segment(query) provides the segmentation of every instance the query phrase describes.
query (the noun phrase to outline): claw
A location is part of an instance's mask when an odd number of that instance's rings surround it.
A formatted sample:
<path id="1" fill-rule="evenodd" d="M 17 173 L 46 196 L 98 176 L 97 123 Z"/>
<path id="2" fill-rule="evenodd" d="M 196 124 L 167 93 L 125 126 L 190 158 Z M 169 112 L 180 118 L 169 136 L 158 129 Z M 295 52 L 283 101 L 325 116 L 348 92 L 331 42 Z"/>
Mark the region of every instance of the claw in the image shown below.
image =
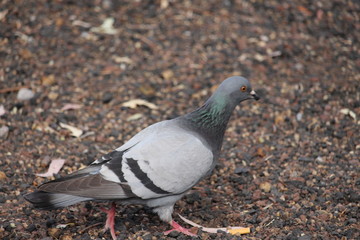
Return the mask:
<path id="1" fill-rule="evenodd" d="M 174 228 L 170 230 L 164 232 L 164 235 L 168 235 L 170 233 L 174 231 L 177 231 L 189 236 L 196 236 L 198 235 L 191 232 L 190 231 L 190 230 L 185 228 L 181 226 L 176 222 L 173 219 L 170 223 L 170 225 Z"/>

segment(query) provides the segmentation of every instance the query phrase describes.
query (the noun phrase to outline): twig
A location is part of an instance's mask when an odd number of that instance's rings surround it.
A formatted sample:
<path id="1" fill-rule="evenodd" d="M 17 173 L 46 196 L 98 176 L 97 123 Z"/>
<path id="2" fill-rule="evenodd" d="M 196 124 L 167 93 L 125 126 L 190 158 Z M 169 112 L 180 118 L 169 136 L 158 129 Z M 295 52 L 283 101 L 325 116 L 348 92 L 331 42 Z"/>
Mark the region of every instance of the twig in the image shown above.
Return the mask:
<path id="1" fill-rule="evenodd" d="M 12 87 L 8 88 L 0 89 L 0 94 L 3 93 L 5 93 L 17 91 L 21 89 L 22 88 L 29 88 L 26 86 L 15 86 L 17 87 Z"/>
<path id="2" fill-rule="evenodd" d="M 94 224 L 87 227 L 79 231 L 81 234 L 87 230 L 89 229 L 97 226 L 102 224 L 104 223 L 101 222 Z"/>
<path id="3" fill-rule="evenodd" d="M 132 35 L 133 37 L 137 38 L 144 43 L 149 46 L 152 50 L 156 52 L 157 51 L 162 49 L 153 41 L 148 38 L 136 33 Z"/>

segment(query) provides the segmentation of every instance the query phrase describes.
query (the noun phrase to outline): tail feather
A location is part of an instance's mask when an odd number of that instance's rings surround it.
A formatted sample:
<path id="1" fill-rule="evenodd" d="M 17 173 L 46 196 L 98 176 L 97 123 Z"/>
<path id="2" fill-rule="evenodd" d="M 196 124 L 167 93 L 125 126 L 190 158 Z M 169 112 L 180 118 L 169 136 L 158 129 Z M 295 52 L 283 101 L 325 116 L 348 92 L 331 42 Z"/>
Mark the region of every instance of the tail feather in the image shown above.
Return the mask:
<path id="1" fill-rule="evenodd" d="M 92 198 L 83 197 L 79 196 L 75 196 L 61 193 L 52 193 L 41 191 L 36 191 L 25 195 L 24 194 L 24 198 L 28 201 L 32 203 L 35 207 L 42 209 L 47 210 L 65 207 L 71 205 L 84 201 L 92 200 Z"/>
<path id="2" fill-rule="evenodd" d="M 137 196 L 131 191 L 129 186 L 125 183 L 120 183 L 107 180 L 99 173 L 102 164 L 108 162 L 106 161 L 99 164 L 95 164 L 66 176 L 43 184 L 35 192 L 24 195 L 24 198 L 38 208 L 43 209 L 52 209 L 66 207 L 80 202 L 92 200 L 116 200 L 133 198 Z"/>

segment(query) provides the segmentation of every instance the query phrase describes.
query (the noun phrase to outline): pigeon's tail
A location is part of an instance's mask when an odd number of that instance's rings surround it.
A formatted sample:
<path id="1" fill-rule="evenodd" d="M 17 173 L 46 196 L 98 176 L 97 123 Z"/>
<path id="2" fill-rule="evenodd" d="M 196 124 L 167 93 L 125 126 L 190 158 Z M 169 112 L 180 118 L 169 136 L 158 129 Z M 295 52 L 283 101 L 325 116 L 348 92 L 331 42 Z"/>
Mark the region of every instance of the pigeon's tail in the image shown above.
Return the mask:
<path id="1" fill-rule="evenodd" d="M 75 204 L 80 202 L 92 200 L 122 200 L 136 197 L 136 195 L 132 193 L 130 188 L 127 184 L 123 184 L 107 180 L 97 173 L 99 166 L 90 166 L 90 167 L 83 169 L 64 177 L 42 184 L 37 191 L 25 195 L 24 198 L 38 208 L 45 209 L 49 209 L 60 208 Z"/>
<path id="2" fill-rule="evenodd" d="M 24 195 L 24 198 L 31 203 L 36 207 L 42 209 L 47 210 L 65 207 L 71 205 L 84 201 L 92 200 L 92 198 L 83 197 L 79 196 L 75 196 L 61 193 L 52 193 L 41 191 L 37 191 Z"/>

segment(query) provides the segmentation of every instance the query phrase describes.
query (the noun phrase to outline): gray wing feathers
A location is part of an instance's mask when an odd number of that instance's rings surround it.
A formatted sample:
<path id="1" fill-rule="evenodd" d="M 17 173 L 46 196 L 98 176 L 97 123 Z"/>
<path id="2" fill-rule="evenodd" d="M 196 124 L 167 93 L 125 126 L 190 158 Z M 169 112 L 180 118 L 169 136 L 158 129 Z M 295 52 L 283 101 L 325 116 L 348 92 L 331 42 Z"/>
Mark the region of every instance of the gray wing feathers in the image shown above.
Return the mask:
<path id="1" fill-rule="evenodd" d="M 39 189 L 41 191 L 55 193 L 61 193 L 96 199 L 122 199 L 131 197 L 135 196 L 130 194 L 130 192 L 126 191 L 127 186 L 116 183 L 103 179 L 101 175 L 95 174 L 97 175 L 88 175 L 63 181 L 58 181 L 50 182 L 40 186 Z"/>
<path id="2" fill-rule="evenodd" d="M 88 198 L 70 195 L 66 194 L 58 193 L 52 193 L 40 191 L 35 191 L 35 192 L 24 195 L 24 198 L 28 201 L 32 203 L 35 207 L 46 210 L 54 209 L 64 207 L 78 203 L 84 201 L 92 200 L 92 198 Z"/>

